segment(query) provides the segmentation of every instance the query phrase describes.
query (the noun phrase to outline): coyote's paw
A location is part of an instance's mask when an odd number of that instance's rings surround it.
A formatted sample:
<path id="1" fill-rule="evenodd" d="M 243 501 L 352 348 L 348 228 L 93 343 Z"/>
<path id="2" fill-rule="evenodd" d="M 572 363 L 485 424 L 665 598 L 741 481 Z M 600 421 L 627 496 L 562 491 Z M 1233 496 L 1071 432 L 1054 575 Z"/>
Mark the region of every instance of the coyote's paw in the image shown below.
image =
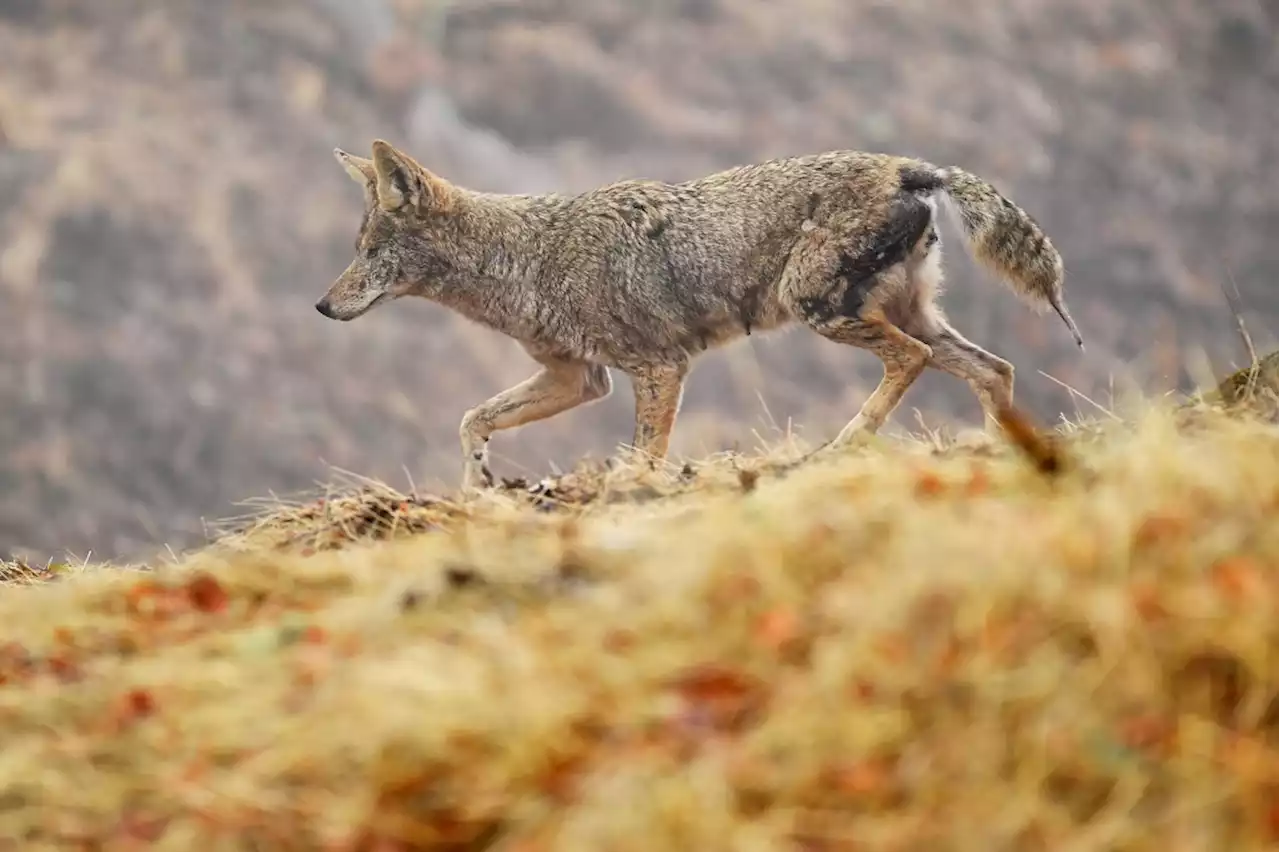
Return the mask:
<path id="1" fill-rule="evenodd" d="M 863 433 L 857 435 L 843 438 L 839 437 L 832 438 L 811 451 L 808 457 L 815 460 L 831 458 L 857 452 L 872 447 L 876 440 L 874 435 Z"/>
<path id="2" fill-rule="evenodd" d="M 862 415 L 858 415 L 831 441 L 825 446 L 830 449 L 843 450 L 867 447 L 875 442 L 877 433 L 877 426 L 866 419 Z"/>
<path id="3" fill-rule="evenodd" d="M 469 459 L 465 462 L 461 490 L 465 493 L 475 493 L 493 487 L 495 483 L 495 479 L 487 464 L 486 459 Z"/>

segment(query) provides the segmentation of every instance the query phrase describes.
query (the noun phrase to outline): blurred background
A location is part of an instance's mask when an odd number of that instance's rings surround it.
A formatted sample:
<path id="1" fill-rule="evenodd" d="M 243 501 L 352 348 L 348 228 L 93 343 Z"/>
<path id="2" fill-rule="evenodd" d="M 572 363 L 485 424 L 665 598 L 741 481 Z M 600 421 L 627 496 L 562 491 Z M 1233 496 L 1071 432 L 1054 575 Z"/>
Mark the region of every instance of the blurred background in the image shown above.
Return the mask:
<path id="1" fill-rule="evenodd" d="M 416 299 L 345 325 L 324 320 L 312 306 L 349 261 L 362 210 L 361 192 L 330 156 L 335 145 L 362 154 L 379 135 L 406 148 L 440 175 L 476 189 L 513 192 L 572 191 L 626 176 L 679 180 L 750 160 L 848 147 L 904 153 L 965 167 L 991 179 L 1040 220 L 1065 256 L 1068 300 L 1090 348 L 1080 356 L 1055 317 L 1036 317 L 969 261 L 950 227 L 945 306 L 959 330 L 1017 365 L 1017 398 L 1045 419 L 1098 413 L 1041 371 L 1106 405 L 1116 391 L 1186 388 L 1201 361 L 1223 370 L 1246 359 L 1223 288 L 1233 292 L 1258 346 L 1274 346 L 1277 329 L 1277 7 L 1261 0 L 892 0 L 0 0 L 0 554 L 128 559 L 201 542 L 204 522 L 238 512 L 236 501 L 308 489 L 342 469 L 421 488 L 453 488 L 461 471 L 456 428 L 464 410 L 535 370 L 518 345 Z M 795 331 L 747 341 L 698 361 L 672 447 L 676 456 L 755 446 L 793 425 L 806 440 L 822 441 L 853 415 L 881 373 L 874 356 Z M 624 375 L 609 400 L 494 439 L 498 474 L 539 476 L 589 455 L 600 458 L 631 437 L 632 398 Z M 914 386 L 890 429 L 976 428 L 980 409 L 962 383 L 932 372 Z"/>

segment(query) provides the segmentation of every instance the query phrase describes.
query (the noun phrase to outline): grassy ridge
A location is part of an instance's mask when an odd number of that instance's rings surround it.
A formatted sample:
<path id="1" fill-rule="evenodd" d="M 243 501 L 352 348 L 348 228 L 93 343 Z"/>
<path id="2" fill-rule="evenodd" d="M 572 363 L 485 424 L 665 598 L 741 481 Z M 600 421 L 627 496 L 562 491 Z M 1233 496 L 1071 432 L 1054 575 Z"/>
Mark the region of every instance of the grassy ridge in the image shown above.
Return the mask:
<path id="1" fill-rule="evenodd" d="M 882 440 L 873 448 L 800 461 L 801 447 L 654 474 L 638 464 L 588 470 L 462 504 L 373 486 L 254 516 L 205 550 L 148 571 L 67 570 L 58 581 L 0 588 L 0 838 L 26 838 L 19 849 L 637 850 L 1275 849 L 1277 809 L 1277 583 L 1280 450 L 1274 425 L 1213 412 L 1150 410 L 1129 423 L 1068 433 L 1065 470 L 1048 478 L 1011 450 Z"/>

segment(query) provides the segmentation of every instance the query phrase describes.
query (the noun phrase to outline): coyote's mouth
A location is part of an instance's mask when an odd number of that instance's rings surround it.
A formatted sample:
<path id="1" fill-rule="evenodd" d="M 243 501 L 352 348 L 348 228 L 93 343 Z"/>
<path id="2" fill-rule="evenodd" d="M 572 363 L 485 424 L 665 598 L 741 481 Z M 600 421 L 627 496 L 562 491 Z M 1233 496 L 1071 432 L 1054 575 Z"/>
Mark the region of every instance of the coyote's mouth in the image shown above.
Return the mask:
<path id="1" fill-rule="evenodd" d="M 391 298 L 390 293 L 384 291 L 376 297 L 366 306 L 350 318 L 353 319 L 368 312 L 381 303 Z"/>
<path id="2" fill-rule="evenodd" d="M 367 313 L 382 302 L 392 298 L 391 294 L 387 292 L 382 292 L 367 304 L 353 312 L 341 314 L 329 313 L 326 315 L 333 319 L 344 322 L 348 322 L 360 317 Z"/>

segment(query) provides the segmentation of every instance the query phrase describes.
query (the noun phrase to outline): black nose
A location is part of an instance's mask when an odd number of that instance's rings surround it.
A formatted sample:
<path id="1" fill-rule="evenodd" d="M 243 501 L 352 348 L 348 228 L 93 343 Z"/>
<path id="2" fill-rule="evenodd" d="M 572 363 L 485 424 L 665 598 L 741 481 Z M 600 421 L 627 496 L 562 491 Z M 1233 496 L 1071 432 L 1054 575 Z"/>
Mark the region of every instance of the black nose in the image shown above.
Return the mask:
<path id="1" fill-rule="evenodd" d="M 316 303 L 315 307 L 318 312 L 324 316 L 331 319 L 335 318 L 331 308 L 327 300 L 323 299 Z"/>

